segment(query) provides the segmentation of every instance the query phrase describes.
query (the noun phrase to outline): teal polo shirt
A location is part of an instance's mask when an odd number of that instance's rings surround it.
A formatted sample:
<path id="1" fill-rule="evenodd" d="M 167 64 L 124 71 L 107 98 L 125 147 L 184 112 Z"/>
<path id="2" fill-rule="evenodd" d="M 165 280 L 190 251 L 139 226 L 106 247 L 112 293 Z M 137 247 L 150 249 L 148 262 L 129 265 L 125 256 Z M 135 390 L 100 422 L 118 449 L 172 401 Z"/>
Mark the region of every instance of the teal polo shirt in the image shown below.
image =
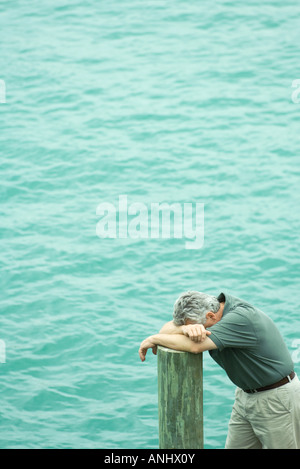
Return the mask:
<path id="1" fill-rule="evenodd" d="M 249 389 L 254 389 L 275 383 L 292 372 L 294 368 L 292 360 L 286 345 L 279 331 L 270 317 L 247 302 L 226 293 L 221 293 L 218 298 L 220 302 L 226 300 L 221 320 L 216 324 L 210 327 L 211 334 L 209 337 L 218 348 L 208 352 L 211 356 L 226 372 L 229 378 L 235 385 L 244 390 Z"/>

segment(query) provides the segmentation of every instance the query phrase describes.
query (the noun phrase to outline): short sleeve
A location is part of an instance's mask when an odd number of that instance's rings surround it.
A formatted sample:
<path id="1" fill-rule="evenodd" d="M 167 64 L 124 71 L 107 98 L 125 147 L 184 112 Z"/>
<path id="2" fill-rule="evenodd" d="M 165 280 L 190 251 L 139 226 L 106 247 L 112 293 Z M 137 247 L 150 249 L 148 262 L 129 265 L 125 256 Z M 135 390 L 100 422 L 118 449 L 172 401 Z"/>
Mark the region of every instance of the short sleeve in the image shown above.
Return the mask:
<path id="1" fill-rule="evenodd" d="M 215 344 L 220 351 L 227 347 L 236 348 L 250 348 L 256 345 L 257 341 L 257 337 L 253 325 L 241 307 L 234 312 L 230 312 L 216 324 L 209 328 L 211 334 L 209 337 Z"/>

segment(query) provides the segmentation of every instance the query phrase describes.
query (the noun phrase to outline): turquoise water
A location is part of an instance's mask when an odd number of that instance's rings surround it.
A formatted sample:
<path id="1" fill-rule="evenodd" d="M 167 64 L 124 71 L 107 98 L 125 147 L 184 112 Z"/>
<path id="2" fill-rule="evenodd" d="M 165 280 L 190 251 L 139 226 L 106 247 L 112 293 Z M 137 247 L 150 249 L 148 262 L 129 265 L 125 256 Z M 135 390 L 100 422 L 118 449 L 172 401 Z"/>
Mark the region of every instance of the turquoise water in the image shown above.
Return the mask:
<path id="1" fill-rule="evenodd" d="M 291 1 L 255 1 L 245 4 L 228 1 L 108 1 L 66 2 L 48 1 L 2 2 L 0 8 L 1 35 L 0 78 L 5 82 L 6 103 L 0 103 L 1 135 L 1 311 L 0 338 L 5 344 L 6 363 L 0 363 L 1 381 L 0 440 L 1 448 L 158 448 L 156 357 L 150 354 L 142 365 L 137 354 L 140 342 L 171 319 L 173 301 L 187 288 L 218 294 L 222 289 L 254 303 L 275 319 L 295 360 L 296 371 L 300 372 L 298 305 L 299 279 L 299 127 L 300 105 L 292 100 L 292 81 L 299 78 L 299 5 Z M 200 250 L 185 249 L 184 239 L 118 238 L 106 239 L 96 236 L 97 206 L 104 201 L 116 205 L 120 194 L 127 195 L 129 203 L 205 203 L 205 242 Z M 222 370 L 204 354 L 205 448 L 223 448 L 235 389 Z"/>

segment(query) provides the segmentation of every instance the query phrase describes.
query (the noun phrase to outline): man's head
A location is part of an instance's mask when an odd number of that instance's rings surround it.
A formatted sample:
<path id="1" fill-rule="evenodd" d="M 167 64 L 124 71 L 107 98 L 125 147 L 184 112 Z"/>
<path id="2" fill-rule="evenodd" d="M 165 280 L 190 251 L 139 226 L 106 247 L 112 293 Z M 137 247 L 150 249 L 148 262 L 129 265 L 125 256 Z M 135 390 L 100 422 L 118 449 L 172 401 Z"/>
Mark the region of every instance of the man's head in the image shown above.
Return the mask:
<path id="1" fill-rule="evenodd" d="M 192 323 L 196 323 L 205 325 L 205 327 L 210 327 L 221 319 L 220 312 L 221 304 L 216 297 L 203 293 L 195 291 L 189 291 L 180 295 L 180 296 L 176 301 L 174 305 L 173 320 L 176 326 Z"/>

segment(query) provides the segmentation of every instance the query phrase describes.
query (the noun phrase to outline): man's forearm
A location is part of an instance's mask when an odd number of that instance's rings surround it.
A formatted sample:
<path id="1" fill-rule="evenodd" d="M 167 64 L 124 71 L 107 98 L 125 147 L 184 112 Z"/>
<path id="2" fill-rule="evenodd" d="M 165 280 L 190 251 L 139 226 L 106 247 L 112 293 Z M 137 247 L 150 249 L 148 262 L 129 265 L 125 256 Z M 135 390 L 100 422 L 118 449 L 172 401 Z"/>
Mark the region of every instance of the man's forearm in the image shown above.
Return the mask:
<path id="1" fill-rule="evenodd" d="M 203 342 L 207 336 L 211 335 L 211 332 L 205 328 L 202 324 L 193 323 L 188 325 L 176 326 L 173 321 L 169 321 L 171 322 L 166 323 L 160 331 L 159 334 L 177 334 L 184 335 L 192 340 L 196 342 Z"/>
<path id="2" fill-rule="evenodd" d="M 203 341 L 199 343 L 192 340 L 184 335 L 178 334 L 157 334 L 147 338 L 142 342 L 139 350 L 139 354 L 142 361 L 144 361 L 149 348 L 152 348 L 154 354 L 156 354 L 157 345 L 163 346 L 171 349 L 181 351 L 195 353 L 200 353 L 209 350 L 217 348 L 213 341 L 209 337 L 205 337 Z"/>
<path id="3" fill-rule="evenodd" d="M 160 333 L 155 335 L 151 336 L 151 340 L 155 345 L 159 345 L 176 350 L 189 352 L 196 353 L 196 349 L 195 344 L 192 340 L 185 336 L 179 333 L 165 334 Z"/>
<path id="4" fill-rule="evenodd" d="M 213 341 L 207 336 L 203 341 L 199 343 L 192 340 L 188 337 L 178 334 L 158 334 L 151 336 L 151 340 L 155 345 L 159 345 L 176 350 L 189 352 L 194 353 L 200 353 L 209 350 L 216 349 L 217 347 Z"/>

